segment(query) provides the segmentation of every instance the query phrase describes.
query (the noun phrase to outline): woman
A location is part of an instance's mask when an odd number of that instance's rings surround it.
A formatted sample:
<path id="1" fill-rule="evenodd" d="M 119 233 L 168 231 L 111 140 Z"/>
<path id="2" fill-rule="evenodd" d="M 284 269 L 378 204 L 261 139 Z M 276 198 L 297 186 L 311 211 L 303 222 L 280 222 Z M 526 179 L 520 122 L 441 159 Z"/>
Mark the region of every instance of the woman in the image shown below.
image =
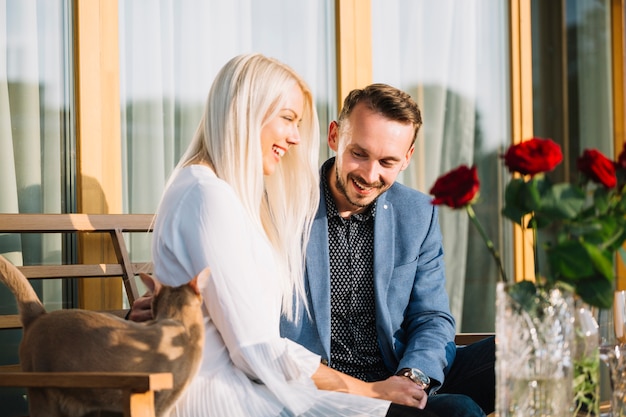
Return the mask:
<path id="1" fill-rule="evenodd" d="M 303 293 L 303 258 L 310 225 L 318 205 L 317 164 L 319 133 L 316 113 L 310 91 L 304 82 L 293 70 L 281 63 L 258 54 L 236 56 L 222 68 L 211 87 L 203 117 L 192 141 L 170 178 L 157 212 L 153 241 L 154 274 L 168 285 L 181 285 L 209 265 L 212 274 L 203 292 L 206 336 L 201 368 L 176 406 L 174 415 L 195 417 L 210 416 L 385 416 L 389 407 L 388 401 L 316 389 L 314 381 L 340 381 L 347 391 L 372 395 L 367 384 L 320 365 L 320 357 L 289 340 L 279 337 L 280 314 L 292 316 Z"/>

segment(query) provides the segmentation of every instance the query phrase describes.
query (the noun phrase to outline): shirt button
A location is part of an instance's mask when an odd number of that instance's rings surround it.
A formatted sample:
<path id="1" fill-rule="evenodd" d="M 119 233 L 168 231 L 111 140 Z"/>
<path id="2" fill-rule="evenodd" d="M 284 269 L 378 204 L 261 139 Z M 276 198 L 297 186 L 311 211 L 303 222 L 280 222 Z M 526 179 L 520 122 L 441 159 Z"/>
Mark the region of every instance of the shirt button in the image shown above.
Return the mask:
<path id="1" fill-rule="evenodd" d="M 321 361 L 322 364 L 328 366 L 328 360 L 324 358 L 322 358 Z"/>

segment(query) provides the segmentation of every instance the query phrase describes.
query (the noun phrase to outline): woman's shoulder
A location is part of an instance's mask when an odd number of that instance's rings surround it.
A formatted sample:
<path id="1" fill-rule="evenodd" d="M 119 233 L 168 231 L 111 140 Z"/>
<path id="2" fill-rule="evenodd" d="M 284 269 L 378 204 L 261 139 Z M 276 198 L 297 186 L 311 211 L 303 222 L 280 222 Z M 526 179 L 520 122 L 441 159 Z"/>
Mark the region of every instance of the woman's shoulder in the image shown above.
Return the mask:
<path id="1" fill-rule="evenodd" d="M 206 197 L 215 196 L 224 198 L 230 196 L 235 197 L 234 191 L 228 183 L 218 177 L 211 168 L 203 165 L 191 165 L 181 169 L 171 183 L 169 188 L 173 190 L 177 190 L 187 197 Z"/>
<path id="2" fill-rule="evenodd" d="M 163 196 L 159 211 L 163 214 L 178 214 L 185 213 L 192 216 L 204 216 L 227 212 L 236 212 L 240 203 L 232 187 L 225 181 L 217 177 L 210 168 L 202 165 L 191 165 L 181 169 L 175 175 Z"/>

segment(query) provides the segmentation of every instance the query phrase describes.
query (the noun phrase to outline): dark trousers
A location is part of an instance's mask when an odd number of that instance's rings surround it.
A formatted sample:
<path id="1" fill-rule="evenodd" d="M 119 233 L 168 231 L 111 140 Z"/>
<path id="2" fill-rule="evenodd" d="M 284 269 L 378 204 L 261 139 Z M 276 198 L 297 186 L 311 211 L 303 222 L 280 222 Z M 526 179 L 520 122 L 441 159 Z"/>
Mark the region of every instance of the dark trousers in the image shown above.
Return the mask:
<path id="1" fill-rule="evenodd" d="M 487 415 L 495 411 L 495 337 L 492 336 L 469 345 L 457 348 L 456 357 L 447 375 L 443 385 L 436 395 L 429 397 L 429 402 L 439 395 L 448 394 L 463 394 L 472 398 L 482 409 Z"/>
<path id="2" fill-rule="evenodd" d="M 435 414 L 426 410 L 419 409 L 412 407 L 392 403 L 389 408 L 386 417 L 440 417 Z"/>

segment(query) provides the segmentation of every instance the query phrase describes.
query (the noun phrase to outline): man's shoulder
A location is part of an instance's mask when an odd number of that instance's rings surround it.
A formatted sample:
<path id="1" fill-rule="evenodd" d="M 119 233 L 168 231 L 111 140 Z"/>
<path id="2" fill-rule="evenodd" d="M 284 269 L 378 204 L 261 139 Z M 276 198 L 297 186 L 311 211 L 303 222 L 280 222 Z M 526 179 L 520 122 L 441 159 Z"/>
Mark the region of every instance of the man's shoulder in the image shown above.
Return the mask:
<path id="1" fill-rule="evenodd" d="M 416 206 L 431 206 L 432 197 L 425 194 L 417 190 L 396 182 L 392 186 L 385 194 L 385 200 L 395 205 L 415 207 Z"/>

